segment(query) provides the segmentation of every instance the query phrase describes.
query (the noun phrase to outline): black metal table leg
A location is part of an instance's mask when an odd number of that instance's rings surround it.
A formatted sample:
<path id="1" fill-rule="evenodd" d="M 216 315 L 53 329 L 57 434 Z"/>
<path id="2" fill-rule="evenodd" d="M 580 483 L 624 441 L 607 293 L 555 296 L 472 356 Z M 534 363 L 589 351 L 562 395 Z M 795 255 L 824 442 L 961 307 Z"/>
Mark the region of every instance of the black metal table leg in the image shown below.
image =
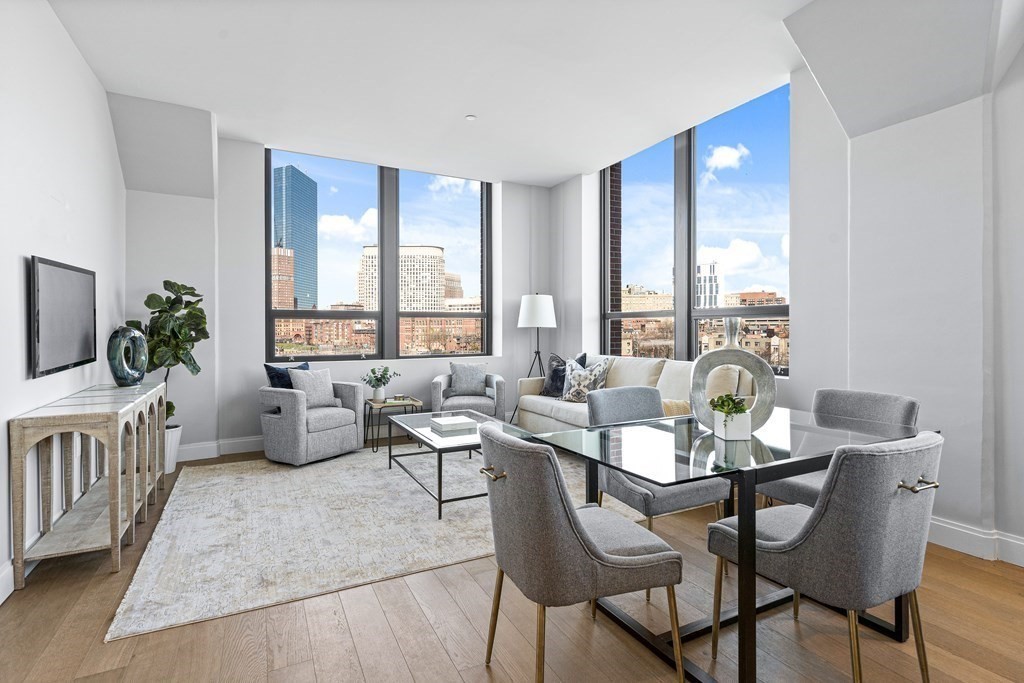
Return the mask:
<path id="1" fill-rule="evenodd" d="M 586 461 L 586 503 L 596 503 L 598 496 L 598 462 L 588 459 Z"/>
<path id="2" fill-rule="evenodd" d="M 757 664 L 756 627 L 757 612 L 756 605 L 756 520 L 755 513 L 756 493 L 755 472 L 747 470 L 739 470 L 737 474 L 738 530 L 738 625 L 738 677 L 740 681 L 752 682 L 756 681 Z"/>
<path id="3" fill-rule="evenodd" d="M 437 502 L 438 506 L 438 520 L 442 520 L 443 494 L 443 482 L 442 472 L 443 456 L 439 450 L 437 456 L 438 478 Z"/>
<path id="4" fill-rule="evenodd" d="M 370 406 L 364 403 L 364 414 L 363 418 L 364 426 L 364 449 L 367 445 L 369 436 L 369 414 Z"/>
<path id="5" fill-rule="evenodd" d="M 392 448 L 391 435 L 392 429 L 391 422 L 389 419 L 388 424 L 388 466 L 390 470 L 392 467 Z"/>

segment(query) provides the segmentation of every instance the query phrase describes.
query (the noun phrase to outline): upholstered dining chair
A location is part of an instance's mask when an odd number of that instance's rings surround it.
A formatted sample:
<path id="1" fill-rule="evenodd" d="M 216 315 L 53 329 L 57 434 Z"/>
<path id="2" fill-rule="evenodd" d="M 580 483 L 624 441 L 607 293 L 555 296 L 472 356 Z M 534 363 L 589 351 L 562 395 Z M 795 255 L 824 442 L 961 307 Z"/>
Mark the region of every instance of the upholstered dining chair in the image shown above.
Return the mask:
<path id="1" fill-rule="evenodd" d="M 915 426 L 919 410 L 919 402 L 913 398 L 893 394 L 839 389 L 819 389 L 815 392 L 812 404 L 812 411 L 818 421 L 833 417 L 863 420 L 893 425 Z M 798 476 L 766 483 L 758 486 L 756 491 L 770 499 L 793 503 L 800 503 L 812 508 L 817 500 L 827 473 L 822 470 Z"/>
<path id="2" fill-rule="evenodd" d="M 490 665 L 504 576 L 508 575 L 525 596 L 537 604 L 536 681 L 543 681 L 546 607 L 569 605 L 653 587 L 666 587 L 678 680 L 683 681 L 683 666 L 674 588 L 682 579 L 682 556 L 654 534 L 614 512 L 592 505 L 574 508 L 553 449 L 546 445 L 528 443 L 503 432 L 500 426 L 489 422 L 478 429 L 485 466 L 480 471 L 486 476 L 497 566 L 485 660 Z"/>
<path id="3" fill-rule="evenodd" d="M 847 610 L 853 679 L 861 681 L 858 612 L 909 594 L 910 611 L 922 680 L 930 680 L 916 592 L 921 580 L 943 439 L 934 432 L 922 432 L 913 438 L 870 445 L 851 445 L 838 447 L 827 470 L 820 495 L 813 508 L 798 504 L 764 508 L 756 512 L 756 565 L 758 574 L 827 605 Z M 737 561 L 738 517 L 731 517 L 709 525 L 708 550 L 718 556 L 713 607 L 712 658 L 717 658 L 723 560 Z"/>
<path id="4" fill-rule="evenodd" d="M 602 505 L 605 492 L 646 516 L 647 529 L 653 531 L 654 517 L 714 503 L 719 518 L 725 513 L 721 503 L 730 496 L 732 484 L 728 480 L 719 478 L 670 486 L 660 486 L 602 466 L 599 472 L 598 505 Z M 606 425 L 660 417 L 664 416 L 659 389 L 651 387 L 632 386 L 595 390 L 587 394 L 588 415 L 590 426 Z M 651 594 L 647 591 L 648 601 Z"/>

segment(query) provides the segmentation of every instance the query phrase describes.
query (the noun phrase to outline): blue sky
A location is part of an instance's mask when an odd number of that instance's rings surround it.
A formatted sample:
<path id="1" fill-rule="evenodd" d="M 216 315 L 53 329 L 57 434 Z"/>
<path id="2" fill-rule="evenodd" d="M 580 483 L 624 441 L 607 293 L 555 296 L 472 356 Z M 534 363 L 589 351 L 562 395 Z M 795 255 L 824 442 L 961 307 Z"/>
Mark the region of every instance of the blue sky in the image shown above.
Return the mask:
<path id="1" fill-rule="evenodd" d="M 357 301 L 356 276 L 362 247 L 377 242 L 377 167 L 373 165 L 281 151 L 272 150 L 272 167 L 294 165 L 318 183 L 318 306 L 325 309 L 332 303 Z M 465 296 L 478 296 L 480 292 L 480 259 L 479 182 L 403 170 L 399 176 L 400 244 L 433 245 L 445 247 L 446 271 L 461 273 Z"/>
<path id="2" fill-rule="evenodd" d="M 698 126 L 696 138 L 697 191 L 696 204 L 698 263 L 718 261 L 723 279 L 722 292 L 769 289 L 789 297 L 789 88 L 788 84 Z M 623 161 L 623 283 L 641 284 L 658 291 L 672 291 L 673 200 L 673 142 L 670 138 Z"/>

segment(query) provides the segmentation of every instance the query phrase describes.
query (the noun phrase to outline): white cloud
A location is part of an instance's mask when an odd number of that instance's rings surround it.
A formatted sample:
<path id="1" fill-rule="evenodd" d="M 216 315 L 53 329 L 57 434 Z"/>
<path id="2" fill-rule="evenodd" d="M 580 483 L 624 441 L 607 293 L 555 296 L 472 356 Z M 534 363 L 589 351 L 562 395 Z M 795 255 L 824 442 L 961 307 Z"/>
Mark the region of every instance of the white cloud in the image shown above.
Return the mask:
<path id="1" fill-rule="evenodd" d="M 320 216 L 318 223 L 318 233 L 326 240 L 338 240 L 364 243 L 368 239 L 376 242 L 377 220 L 377 208 L 369 208 L 357 221 L 347 215 L 337 215 L 325 214 Z"/>
<path id="2" fill-rule="evenodd" d="M 722 292 L 749 291 L 775 291 L 784 296 L 788 296 L 789 269 L 787 264 L 776 256 L 765 255 L 757 243 L 739 238 L 733 238 L 727 247 L 709 247 L 703 246 L 698 248 L 697 259 L 698 264 L 717 262 Z"/>
<path id="3" fill-rule="evenodd" d="M 464 193 L 467 189 L 474 194 L 479 194 L 479 182 L 453 177 L 434 175 L 426 188 L 436 196 L 448 198 L 454 198 Z"/>
<path id="4" fill-rule="evenodd" d="M 726 145 L 718 146 L 710 146 L 708 153 L 704 158 L 705 170 L 700 177 L 701 186 L 705 187 L 710 183 L 718 180 L 714 172 L 724 169 L 739 169 L 743 161 L 750 156 L 750 151 L 742 143 L 738 143 L 735 148 Z"/>
<path id="5" fill-rule="evenodd" d="M 337 193 L 339 191 L 337 187 L 332 185 L 329 189 L 329 193 L 332 195 Z"/>

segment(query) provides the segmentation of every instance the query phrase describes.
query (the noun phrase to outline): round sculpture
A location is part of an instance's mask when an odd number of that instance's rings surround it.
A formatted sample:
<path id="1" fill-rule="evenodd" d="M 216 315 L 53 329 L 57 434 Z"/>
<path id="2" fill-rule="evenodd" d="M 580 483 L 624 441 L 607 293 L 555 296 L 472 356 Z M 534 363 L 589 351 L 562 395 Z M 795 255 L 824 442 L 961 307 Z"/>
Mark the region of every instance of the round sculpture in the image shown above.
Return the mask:
<path id="1" fill-rule="evenodd" d="M 740 348 L 738 342 L 740 318 L 725 318 L 726 343 L 723 348 L 707 352 L 698 357 L 693 366 L 691 385 L 691 407 L 698 422 L 707 429 L 713 429 L 714 415 L 706 395 L 706 388 L 709 375 L 715 369 L 722 366 L 738 366 L 751 374 L 756 388 L 756 397 L 753 406 L 748 407 L 751 417 L 751 430 L 756 430 L 767 422 L 774 408 L 777 390 L 775 376 L 771 367 L 762 359 L 754 354 Z"/>
<path id="2" fill-rule="evenodd" d="M 107 359 L 116 384 L 123 387 L 135 386 L 140 385 L 144 377 L 148 362 L 148 348 L 146 340 L 143 334 L 137 330 L 122 325 L 116 329 L 108 339 L 107 348 Z"/>

